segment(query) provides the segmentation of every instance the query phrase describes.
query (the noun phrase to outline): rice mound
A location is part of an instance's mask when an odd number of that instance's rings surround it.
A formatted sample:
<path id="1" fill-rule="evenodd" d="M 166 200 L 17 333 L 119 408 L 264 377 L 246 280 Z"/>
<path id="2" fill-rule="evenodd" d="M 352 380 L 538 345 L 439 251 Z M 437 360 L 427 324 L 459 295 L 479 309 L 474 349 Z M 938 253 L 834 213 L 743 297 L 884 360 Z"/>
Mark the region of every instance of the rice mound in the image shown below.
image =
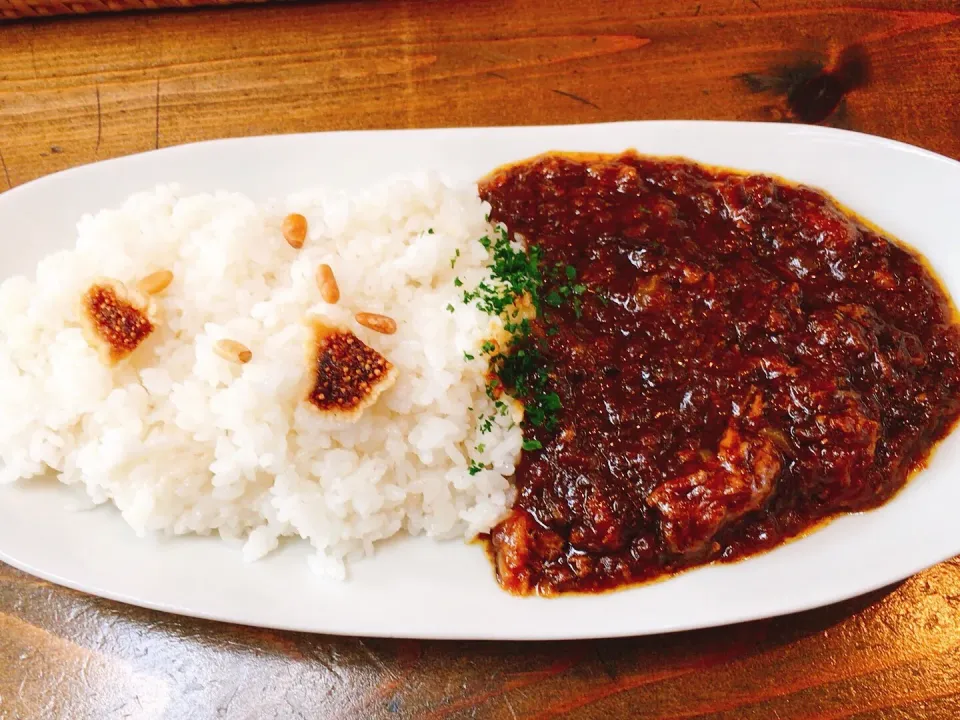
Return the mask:
<path id="1" fill-rule="evenodd" d="M 317 571 L 343 577 L 346 559 L 371 553 L 375 542 L 403 531 L 439 538 L 472 537 L 491 528 L 513 503 L 512 476 L 523 438 L 513 418 L 498 416 L 491 432 L 482 433 L 478 418 L 495 412 L 484 388 L 487 363 L 478 349 L 491 332 L 491 317 L 463 303 L 453 277 L 472 287 L 488 276 L 488 253 L 476 239 L 492 231 L 475 187 L 456 188 L 427 173 L 393 179 L 356 195 L 318 189 L 260 206 L 239 194 L 182 196 L 175 184 L 131 197 L 121 208 L 81 218 L 75 250 L 52 254 L 38 264 L 35 281 L 15 276 L 0 287 L 0 482 L 13 482 L 52 472 L 66 485 L 81 487 L 94 504 L 113 503 L 137 533 L 208 534 L 244 539 L 243 556 L 254 560 L 273 550 L 284 535 L 305 538 L 318 550 L 311 562 Z M 397 367 L 397 382 L 353 423 L 324 417 L 304 401 L 304 382 L 311 369 L 305 354 L 310 316 L 348 328 Z M 157 330 L 126 362 L 106 367 L 82 335 L 76 302 L 95 278 L 106 276 L 130 285 L 161 268 L 173 271 L 174 283 L 156 300 L 163 317 Z M 281 237 L 281 220 L 290 211 L 305 215 L 310 226 L 305 246 L 295 251 Z M 314 273 L 321 262 L 331 265 L 341 289 L 341 302 L 330 306 L 321 300 Z M 242 366 L 219 357 L 212 348 L 222 337 L 239 341 L 252 350 L 252 361 Z M 386 314 L 398 322 L 395 335 L 381 335 L 354 322 L 358 311 Z M 486 467 L 470 475 L 471 459 Z"/>

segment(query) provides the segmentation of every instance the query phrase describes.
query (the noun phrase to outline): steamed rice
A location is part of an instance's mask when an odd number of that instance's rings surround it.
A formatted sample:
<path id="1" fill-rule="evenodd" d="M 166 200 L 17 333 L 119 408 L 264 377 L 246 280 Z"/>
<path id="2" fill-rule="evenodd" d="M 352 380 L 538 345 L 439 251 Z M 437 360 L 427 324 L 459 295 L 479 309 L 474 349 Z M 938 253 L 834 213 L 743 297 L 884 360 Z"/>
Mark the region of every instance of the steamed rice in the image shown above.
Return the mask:
<path id="1" fill-rule="evenodd" d="M 491 432 L 481 433 L 478 418 L 495 412 L 485 390 L 486 361 L 477 350 L 493 330 L 490 317 L 463 303 L 453 277 L 473 286 L 486 276 L 487 251 L 475 240 L 491 231 L 475 187 L 454 188 L 429 175 L 395 179 L 356 196 L 316 189 L 261 206 L 238 194 L 182 196 L 176 185 L 133 196 L 121 208 L 82 218 L 75 249 L 48 256 L 38 266 L 35 281 L 14 277 L 0 286 L 0 482 L 11 482 L 53 472 L 62 483 L 82 488 L 94 504 L 113 503 L 137 533 L 213 533 L 244 540 L 244 557 L 255 560 L 275 548 L 285 535 L 305 538 L 317 549 L 315 568 L 342 577 L 346 558 L 371 553 L 375 542 L 403 531 L 440 538 L 471 537 L 492 527 L 512 503 L 511 476 L 520 452 L 522 433 L 510 417 L 498 416 Z M 397 367 L 397 382 L 352 424 L 323 417 L 302 400 L 308 315 L 348 328 Z M 85 339 L 77 320 L 77 300 L 96 277 L 105 276 L 130 284 L 162 268 L 173 271 L 174 281 L 157 300 L 163 315 L 159 328 L 125 363 L 106 368 Z M 283 217 L 293 211 L 307 217 L 309 234 L 303 249 L 290 248 L 279 231 Z M 322 302 L 314 274 L 321 262 L 332 266 L 342 298 L 335 306 Z M 357 324 L 352 317 L 360 310 L 388 315 L 398 323 L 397 333 L 383 336 Z M 252 349 L 252 361 L 233 365 L 214 353 L 213 345 L 227 337 Z M 471 459 L 487 468 L 470 475 Z"/>

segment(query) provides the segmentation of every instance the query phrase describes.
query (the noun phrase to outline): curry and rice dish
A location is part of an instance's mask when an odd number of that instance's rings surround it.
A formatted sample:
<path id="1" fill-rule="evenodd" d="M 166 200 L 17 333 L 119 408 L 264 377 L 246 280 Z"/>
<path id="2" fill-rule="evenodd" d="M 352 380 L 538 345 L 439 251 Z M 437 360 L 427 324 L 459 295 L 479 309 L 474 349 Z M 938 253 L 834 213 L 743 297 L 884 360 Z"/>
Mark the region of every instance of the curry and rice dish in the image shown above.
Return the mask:
<path id="1" fill-rule="evenodd" d="M 350 560 L 371 554 L 378 542 L 400 533 L 440 538 L 486 539 L 501 586 L 517 595 L 592 592 L 636 583 L 716 560 L 730 560 L 768 549 L 839 513 L 876 507 L 902 487 L 960 415 L 960 334 L 948 296 L 916 255 L 880 235 L 818 191 L 773 180 L 629 153 L 618 156 L 546 155 L 498 170 L 475 186 L 457 187 L 426 173 L 393 179 L 356 195 L 316 189 L 262 205 L 233 194 L 183 196 L 175 185 L 131 197 L 122 207 L 82 218 L 75 248 L 43 258 L 34 279 L 10 278 L 0 288 L 0 484 L 52 474 L 94 505 L 113 504 L 138 534 L 213 534 L 242 541 L 244 558 L 257 560 L 289 538 L 309 541 L 315 571 L 344 578 Z"/>

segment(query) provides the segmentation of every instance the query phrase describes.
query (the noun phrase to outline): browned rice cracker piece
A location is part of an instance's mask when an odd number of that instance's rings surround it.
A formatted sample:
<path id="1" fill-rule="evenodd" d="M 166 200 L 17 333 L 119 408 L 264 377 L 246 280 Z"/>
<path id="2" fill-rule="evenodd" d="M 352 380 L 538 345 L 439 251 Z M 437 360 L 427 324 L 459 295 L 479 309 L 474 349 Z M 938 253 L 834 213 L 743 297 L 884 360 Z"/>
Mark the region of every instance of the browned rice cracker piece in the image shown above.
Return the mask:
<path id="1" fill-rule="evenodd" d="M 112 367 L 127 357 L 143 343 L 156 328 L 158 320 L 156 306 L 149 298 L 134 290 L 129 289 L 121 282 L 107 278 L 97 278 L 83 295 L 79 305 L 79 315 L 81 326 L 88 342 L 99 354 L 102 361 Z"/>
<path id="2" fill-rule="evenodd" d="M 353 422 L 358 419 L 364 409 L 372 405 L 382 393 L 393 385 L 397 376 L 397 369 L 381 354 L 364 343 L 348 329 L 328 325 L 316 318 L 310 318 L 307 322 L 312 332 L 307 345 L 307 361 L 311 370 L 309 378 L 309 388 L 306 399 L 313 409 L 334 419 Z"/>

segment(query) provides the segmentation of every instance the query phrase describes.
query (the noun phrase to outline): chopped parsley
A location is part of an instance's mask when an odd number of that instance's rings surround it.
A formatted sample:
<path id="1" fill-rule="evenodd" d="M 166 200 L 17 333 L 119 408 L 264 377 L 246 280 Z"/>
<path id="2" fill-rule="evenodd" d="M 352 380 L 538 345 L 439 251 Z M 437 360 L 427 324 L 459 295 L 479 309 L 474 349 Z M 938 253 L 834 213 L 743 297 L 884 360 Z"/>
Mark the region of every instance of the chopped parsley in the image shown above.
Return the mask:
<path id="1" fill-rule="evenodd" d="M 540 316 L 547 336 L 555 336 L 560 328 L 545 323 L 544 308 L 558 308 L 568 303 L 578 318 L 582 312 L 582 298 L 588 287 L 578 280 L 576 268 L 569 264 L 543 268 L 541 248 L 528 243 L 525 248 L 512 243 L 505 227 L 501 224 L 495 232 L 479 239 L 480 244 L 491 254 L 490 277 L 471 289 L 463 290 L 462 300 L 466 304 L 473 304 L 483 312 L 500 318 L 511 338 L 506 342 L 485 341 L 479 350 L 489 357 L 490 376 L 486 386 L 487 395 L 494 403 L 495 412 L 478 418 L 480 433 L 490 433 L 498 415 L 507 416 L 510 408 L 500 397 L 505 390 L 524 405 L 524 426 L 550 432 L 556 429 L 562 401 L 552 388 L 545 339 L 534 334 L 529 310 Z M 523 450 L 542 450 L 541 440 L 529 438 L 523 441 Z M 471 459 L 470 474 L 477 474 L 484 466 Z M 458 276 L 453 282 L 457 288 L 463 287 Z M 477 452 L 483 452 L 483 445 L 477 445 Z M 549 280 L 549 292 L 544 287 Z"/>
<path id="2" fill-rule="evenodd" d="M 546 302 L 553 307 L 560 307 L 563 303 L 564 298 L 558 290 L 552 290 L 545 298 Z"/>
<path id="3" fill-rule="evenodd" d="M 514 247 L 510 241 L 505 227 L 501 225 L 492 239 L 487 235 L 479 239 L 480 244 L 493 254 L 490 268 L 492 277 L 490 282 L 482 281 L 475 290 L 463 292 L 463 301 L 467 304 L 475 303 L 480 310 L 495 316 L 502 316 L 512 309 L 514 317 L 518 314 L 514 304 L 520 299 L 528 295 L 534 304 L 535 309 L 539 310 L 539 292 L 544 280 L 540 267 L 541 251 L 537 246 L 529 246 L 526 250 Z"/>
<path id="4" fill-rule="evenodd" d="M 577 319 L 582 316 L 584 295 L 589 291 L 573 265 L 544 266 L 542 249 L 528 242 L 525 248 L 511 241 L 507 229 L 501 223 L 494 232 L 479 239 L 480 245 L 490 253 L 489 277 L 472 289 L 463 289 L 462 302 L 500 319 L 510 338 L 506 341 L 485 340 L 479 352 L 489 358 L 489 377 L 485 390 L 495 409 L 491 414 L 478 416 L 480 433 L 490 433 L 498 416 L 509 416 L 509 405 L 500 398 L 506 390 L 524 406 L 524 429 L 536 429 L 548 433 L 556 430 L 563 405 L 559 395 L 552 389 L 551 370 L 547 356 L 545 339 L 534 331 L 531 316 L 540 318 L 540 328 L 548 338 L 559 334 L 559 328 L 549 323 L 549 309 L 569 306 Z M 542 440 L 530 437 L 523 440 L 523 451 L 542 450 Z M 489 467 L 471 458 L 468 470 L 472 476 Z M 606 305 L 610 298 L 595 293 L 599 303 Z M 458 249 L 450 262 L 453 269 L 461 253 Z M 464 284 L 459 276 L 452 281 L 455 287 L 462 288 Z M 484 453 L 485 444 L 476 445 L 476 452 Z M 473 360 L 475 355 L 464 352 L 465 359 Z"/>

